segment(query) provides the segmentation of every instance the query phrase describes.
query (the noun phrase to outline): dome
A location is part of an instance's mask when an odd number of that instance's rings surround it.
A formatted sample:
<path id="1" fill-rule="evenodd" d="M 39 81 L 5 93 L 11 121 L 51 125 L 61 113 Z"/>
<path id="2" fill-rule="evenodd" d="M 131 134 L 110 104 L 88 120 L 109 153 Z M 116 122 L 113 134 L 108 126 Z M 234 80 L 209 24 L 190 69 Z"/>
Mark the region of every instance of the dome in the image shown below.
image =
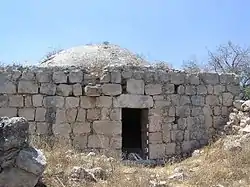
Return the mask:
<path id="1" fill-rule="evenodd" d="M 41 60 L 40 66 L 46 67 L 55 66 L 83 66 L 87 67 L 100 66 L 104 67 L 105 66 L 114 66 L 133 65 L 135 66 L 140 65 L 144 65 L 148 63 L 137 55 L 133 53 L 128 50 L 112 44 L 106 43 L 101 44 L 96 44 L 79 46 L 70 48 L 59 52 L 49 57 L 42 61 Z"/>

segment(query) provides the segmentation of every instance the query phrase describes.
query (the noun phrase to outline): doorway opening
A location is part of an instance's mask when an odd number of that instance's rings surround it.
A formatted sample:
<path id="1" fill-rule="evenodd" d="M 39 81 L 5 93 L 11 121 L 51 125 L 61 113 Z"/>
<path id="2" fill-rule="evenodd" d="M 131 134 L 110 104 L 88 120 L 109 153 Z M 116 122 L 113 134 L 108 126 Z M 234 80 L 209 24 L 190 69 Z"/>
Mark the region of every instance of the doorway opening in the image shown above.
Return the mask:
<path id="1" fill-rule="evenodd" d="M 148 121 L 148 109 L 125 108 L 124 108 L 122 110 L 122 151 L 126 158 L 127 157 L 129 153 L 134 153 L 138 154 L 141 158 L 146 159 L 148 156 L 148 137 L 148 131 L 147 127 Z"/>

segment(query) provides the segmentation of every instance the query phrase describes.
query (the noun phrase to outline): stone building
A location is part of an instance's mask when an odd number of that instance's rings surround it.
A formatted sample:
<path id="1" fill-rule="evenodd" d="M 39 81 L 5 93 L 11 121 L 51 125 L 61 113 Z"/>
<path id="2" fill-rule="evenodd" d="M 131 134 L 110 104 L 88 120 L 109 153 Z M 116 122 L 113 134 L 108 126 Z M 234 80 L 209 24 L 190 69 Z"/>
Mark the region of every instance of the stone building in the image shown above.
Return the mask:
<path id="1" fill-rule="evenodd" d="M 109 55 L 105 61 L 105 54 L 101 62 L 107 67 L 95 74 L 89 69 L 89 65 L 83 67 L 79 59 L 76 67 L 59 67 L 61 63 L 65 65 L 66 61 L 70 63 L 71 59 L 77 60 L 73 49 L 59 53 L 49 59 L 50 63 L 44 61 L 43 66 L 54 66 L 48 67 L 14 68 L 14 67 L 2 68 L 0 75 L 0 116 L 22 116 L 30 121 L 30 135 L 40 137 L 47 137 L 54 141 L 58 141 L 62 144 L 66 144 L 83 151 L 92 149 L 101 150 L 114 150 L 126 152 L 136 152 L 144 158 L 154 159 L 189 152 L 208 143 L 210 137 L 225 124 L 234 99 L 236 98 L 240 91 L 238 78 L 231 74 L 202 73 L 195 75 L 154 66 L 142 65 L 144 61 L 132 66 L 129 62 L 138 57 L 131 55 L 126 59 L 113 58 L 114 65 Z M 125 63 L 118 64 L 119 60 Z"/>

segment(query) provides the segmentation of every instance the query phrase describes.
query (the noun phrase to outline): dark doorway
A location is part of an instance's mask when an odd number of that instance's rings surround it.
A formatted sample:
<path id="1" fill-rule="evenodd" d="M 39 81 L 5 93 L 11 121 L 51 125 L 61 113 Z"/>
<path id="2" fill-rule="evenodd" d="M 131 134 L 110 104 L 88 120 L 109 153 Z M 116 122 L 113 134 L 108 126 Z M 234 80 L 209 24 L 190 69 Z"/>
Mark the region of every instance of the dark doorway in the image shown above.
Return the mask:
<path id="1" fill-rule="evenodd" d="M 122 111 L 122 152 L 125 154 L 133 153 L 137 153 L 139 155 L 144 159 L 146 158 L 147 154 L 147 134 L 148 114 L 148 109 L 141 109 L 127 108 L 123 108 Z"/>

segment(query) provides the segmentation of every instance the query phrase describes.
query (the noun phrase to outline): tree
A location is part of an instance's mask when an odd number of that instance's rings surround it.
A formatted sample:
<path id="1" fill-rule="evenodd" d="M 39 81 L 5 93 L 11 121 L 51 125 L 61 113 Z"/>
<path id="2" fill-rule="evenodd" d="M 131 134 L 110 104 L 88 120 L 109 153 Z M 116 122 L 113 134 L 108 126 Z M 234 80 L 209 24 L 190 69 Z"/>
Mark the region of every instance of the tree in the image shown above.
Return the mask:
<path id="1" fill-rule="evenodd" d="M 183 61 L 182 68 L 184 71 L 189 73 L 194 74 L 198 73 L 202 71 L 202 67 L 201 66 L 198 62 L 198 61 L 196 57 L 192 57 L 192 58 L 186 61 Z"/>

